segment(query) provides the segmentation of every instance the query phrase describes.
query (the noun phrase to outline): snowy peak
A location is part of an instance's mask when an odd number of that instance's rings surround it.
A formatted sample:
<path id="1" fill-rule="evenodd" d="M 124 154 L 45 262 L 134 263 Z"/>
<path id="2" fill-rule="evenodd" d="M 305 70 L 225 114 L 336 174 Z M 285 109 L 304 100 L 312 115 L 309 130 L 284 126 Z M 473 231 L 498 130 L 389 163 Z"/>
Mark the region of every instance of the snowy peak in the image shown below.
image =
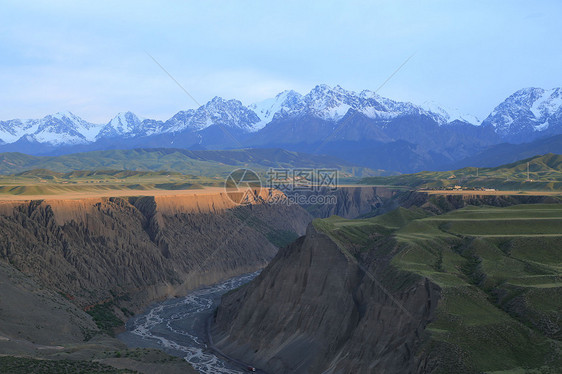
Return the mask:
<path id="1" fill-rule="evenodd" d="M 62 111 L 51 115 L 47 115 L 45 118 L 51 117 L 59 120 L 66 121 L 70 121 L 76 124 L 78 124 L 85 121 L 80 118 L 69 111 Z"/>
<path id="2" fill-rule="evenodd" d="M 360 99 L 354 92 L 346 91 L 338 85 L 333 88 L 323 84 L 315 87 L 303 98 L 307 111 L 314 116 L 327 120 L 336 121 L 342 118 L 351 109 L 357 109 L 361 106 Z"/>
<path id="3" fill-rule="evenodd" d="M 276 119 L 292 117 L 298 117 L 306 115 L 329 121 L 338 121 L 344 117 L 350 109 L 356 110 L 371 118 L 388 117 L 388 109 L 379 101 L 380 97 L 369 91 L 364 91 L 359 94 L 344 89 L 338 85 L 333 88 L 327 85 L 323 84 L 314 87 L 310 92 L 303 96 L 294 91 L 285 91 L 277 95 L 275 98 L 266 100 L 249 106 L 258 116 L 261 121 L 256 127 L 262 128 L 268 123 Z"/>
<path id="4" fill-rule="evenodd" d="M 301 96 L 293 91 L 287 91 L 278 95 L 275 99 L 270 99 L 258 104 L 254 104 L 250 106 L 264 122 L 283 117 L 294 117 L 307 115 L 329 121 L 339 121 L 351 110 L 361 113 L 369 118 L 385 121 L 405 115 L 431 115 L 419 107 L 410 103 L 399 102 L 384 98 L 369 90 L 365 90 L 359 93 L 346 90 L 339 85 L 333 87 L 323 84 L 315 86 L 306 96 Z"/>
<path id="5" fill-rule="evenodd" d="M 109 124 L 116 129 L 118 129 L 124 133 L 130 132 L 139 127 L 141 123 L 141 119 L 133 113 L 128 111 L 124 113 L 120 113 L 115 117 L 111 120 Z"/>
<path id="6" fill-rule="evenodd" d="M 52 126 L 51 125 L 64 127 L 65 126 L 69 129 L 74 129 L 79 131 L 84 130 L 88 130 L 93 128 L 97 128 L 100 126 L 88 122 L 70 112 L 69 110 L 64 112 L 58 112 L 52 115 L 48 115 L 43 118 L 40 122 L 40 127 Z"/>
<path id="7" fill-rule="evenodd" d="M 118 114 L 106 125 L 103 128 L 98 134 L 97 138 L 112 137 L 121 136 L 125 136 L 136 133 L 140 130 L 142 122 L 141 119 L 131 112 L 123 112 Z"/>
<path id="8" fill-rule="evenodd" d="M 52 115 L 48 115 L 39 120 L 30 120 L 24 121 L 26 128 L 26 135 L 29 135 L 27 140 L 43 143 L 48 143 L 52 145 L 71 144 L 82 144 L 94 141 L 101 128 L 100 125 L 93 124 L 86 121 L 70 112 L 59 112 Z"/>
<path id="9" fill-rule="evenodd" d="M 215 97 L 205 105 L 197 109 L 191 121 L 191 127 L 198 129 L 203 129 L 213 125 L 217 125 L 224 126 L 235 129 L 240 129 L 246 131 L 251 131 L 254 124 L 261 122 L 259 118 L 253 111 L 242 105 L 241 101 L 235 100 L 225 100 L 219 97 Z"/>
<path id="10" fill-rule="evenodd" d="M 195 110 L 182 111 L 178 113 L 165 123 L 164 132 L 175 132 L 188 130 L 195 131 L 200 131 L 214 125 L 225 126 L 232 129 L 239 129 L 246 132 L 254 131 L 254 125 L 260 122 L 260 118 L 253 111 L 242 105 L 241 101 L 235 100 L 225 100 L 220 97 L 214 97 L 212 100 Z"/>
<path id="11" fill-rule="evenodd" d="M 492 127 L 499 134 L 508 138 L 514 136 L 523 136 L 537 132 L 541 132 L 549 130 L 556 131 L 556 129 L 562 127 L 562 91 L 559 87 L 548 90 L 540 88 L 526 88 L 518 91 L 513 94 L 496 107 L 488 117 L 483 122 L 484 125 Z"/>

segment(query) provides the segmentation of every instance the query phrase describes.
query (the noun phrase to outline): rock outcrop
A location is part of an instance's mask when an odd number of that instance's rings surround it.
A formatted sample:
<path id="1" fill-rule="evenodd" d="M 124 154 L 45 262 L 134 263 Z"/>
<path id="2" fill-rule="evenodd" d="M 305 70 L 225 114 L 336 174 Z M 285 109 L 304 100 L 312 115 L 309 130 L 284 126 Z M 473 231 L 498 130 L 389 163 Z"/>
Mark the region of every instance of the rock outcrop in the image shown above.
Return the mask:
<path id="1" fill-rule="evenodd" d="M 332 191 L 328 188 L 323 188 L 318 191 L 314 191 L 308 192 L 299 190 L 297 194 L 304 195 L 312 201 L 311 197 L 321 196 L 320 203 L 315 203 L 303 204 L 303 207 L 316 218 L 326 218 L 335 215 L 345 218 L 355 218 L 370 214 L 388 203 L 396 194 L 398 190 L 384 187 L 368 186 L 345 186 Z"/>
<path id="2" fill-rule="evenodd" d="M 359 263 L 349 259 L 333 240 L 310 225 L 305 236 L 280 251 L 268 267 L 250 284 L 223 297 L 212 332 L 217 347 L 228 354 L 254 364 L 270 373 L 398 373 L 415 372 L 421 361 L 415 355 L 421 343 L 424 327 L 432 318 L 439 296 L 439 287 L 422 277 L 406 280 L 396 287 L 384 286 L 376 280 L 379 276 L 384 278 L 388 268 L 385 258 L 372 253 L 362 260 L 370 273 L 378 277 L 370 277 Z"/>

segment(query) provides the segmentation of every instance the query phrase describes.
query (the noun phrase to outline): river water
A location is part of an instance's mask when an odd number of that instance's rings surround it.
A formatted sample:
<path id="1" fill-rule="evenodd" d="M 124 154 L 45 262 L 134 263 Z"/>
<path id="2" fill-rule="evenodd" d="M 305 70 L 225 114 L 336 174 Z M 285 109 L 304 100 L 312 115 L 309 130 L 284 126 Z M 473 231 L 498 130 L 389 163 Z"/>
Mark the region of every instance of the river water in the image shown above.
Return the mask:
<path id="1" fill-rule="evenodd" d="M 227 292 L 249 282 L 260 273 L 258 272 L 235 277 L 212 286 L 196 290 L 184 297 L 167 300 L 153 305 L 143 313 L 132 318 L 126 323 L 126 332 L 119 334 L 118 338 L 131 348 L 159 348 L 171 355 L 182 357 L 201 373 L 216 373 L 233 374 L 242 372 L 239 367 L 222 360 L 207 349 L 206 322 L 220 302 L 221 296 Z"/>

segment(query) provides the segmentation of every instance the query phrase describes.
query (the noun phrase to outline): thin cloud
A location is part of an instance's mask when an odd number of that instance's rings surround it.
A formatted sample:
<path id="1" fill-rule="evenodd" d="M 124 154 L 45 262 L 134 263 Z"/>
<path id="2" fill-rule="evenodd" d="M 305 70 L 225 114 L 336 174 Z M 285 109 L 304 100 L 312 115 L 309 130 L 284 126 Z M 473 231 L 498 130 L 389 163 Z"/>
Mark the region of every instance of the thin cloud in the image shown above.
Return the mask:
<path id="1" fill-rule="evenodd" d="M 155 56 L 198 101 L 203 103 L 214 96 L 239 99 L 246 104 L 266 99 L 286 89 L 294 89 L 304 94 L 317 83 L 339 84 L 350 90 L 376 89 L 402 59 L 417 50 L 416 60 L 380 91 L 383 96 L 420 103 L 430 100 L 482 117 L 496 104 L 517 89 L 527 86 L 562 86 L 562 79 L 558 73 L 562 55 L 562 50 L 551 46 L 562 45 L 558 16 L 562 11 L 562 2 L 515 2 L 509 5 L 491 2 L 469 1 L 444 2 L 438 1 L 349 2 L 342 4 L 316 1 L 271 3 L 257 2 L 251 8 L 236 2 L 195 2 L 173 1 L 164 3 L 123 1 L 87 3 L 65 1 L 4 3 L 0 21 L 0 81 L 2 85 L 0 119 L 39 116 L 59 110 L 70 110 L 92 121 L 107 121 L 116 111 L 131 110 L 142 116 L 163 119 L 193 106 L 145 55 L 145 50 Z"/>

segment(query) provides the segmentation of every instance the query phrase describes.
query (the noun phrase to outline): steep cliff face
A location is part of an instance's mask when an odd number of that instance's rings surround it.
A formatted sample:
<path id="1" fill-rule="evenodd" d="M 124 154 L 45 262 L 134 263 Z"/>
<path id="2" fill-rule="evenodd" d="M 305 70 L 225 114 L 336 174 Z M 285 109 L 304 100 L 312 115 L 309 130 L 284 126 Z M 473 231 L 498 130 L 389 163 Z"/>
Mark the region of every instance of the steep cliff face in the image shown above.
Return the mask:
<path id="1" fill-rule="evenodd" d="M 86 313 L 61 295 L 42 287 L 33 279 L 25 275 L 6 264 L 0 262 L 0 283 L 1 287 L 0 308 L 1 323 L 0 328 L 0 351 L 4 353 L 21 352 L 22 348 L 33 348 L 33 344 L 54 345 L 82 342 L 87 336 L 97 329 L 96 325 Z"/>
<path id="2" fill-rule="evenodd" d="M 326 218 L 335 215 L 345 218 L 356 218 L 373 212 L 385 205 L 396 195 L 398 190 L 384 187 L 366 186 L 345 186 L 333 191 L 325 187 L 319 191 L 309 192 L 300 191 L 297 193 L 309 197 L 323 196 L 321 203 L 315 204 L 303 204 L 303 207 L 316 218 Z"/>
<path id="3" fill-rule="evenodd" d="M 120 299 L 121 303 L 134 310 L 140 308 L 153 299 L 185 292 L 189 289 L 235 275 L 264 267 L 277 251 L 276 245 L 283 245 L 303 233 L 311 217 L 297 205 L 265 205 L 261 196 L 257 196 L 250 206 L 237 206 L 226 195 L 216 193 L 179 197 L 173 196 L 30 201 L 24 202 L 4 202 L 0 204 L 0 258 L 24 273 L 36 277 L 49 288 L 66 294 L 82 307 L 109 300 Z"/>
<path id="4" fill-rule="evenodd" d="M 350 260 L 332 239 L 310 225 L 306 235 L 282 250 L 256 280 L 247 286 L 223 297 L 212 332 L 219 348 L 224 352 L 252 363 L 273 373 L 371 373 L 415 372 L 420 362 L 415 355 L 420 343 L 425 325 L 432 319 L 439 295 L 439 287 L 422 277 L 403 280 L 388 288 L 366 274 L 359 264 Z M 385 255 L 372 253 L 361 260 L 376 277 L 389 277 Z"/>

